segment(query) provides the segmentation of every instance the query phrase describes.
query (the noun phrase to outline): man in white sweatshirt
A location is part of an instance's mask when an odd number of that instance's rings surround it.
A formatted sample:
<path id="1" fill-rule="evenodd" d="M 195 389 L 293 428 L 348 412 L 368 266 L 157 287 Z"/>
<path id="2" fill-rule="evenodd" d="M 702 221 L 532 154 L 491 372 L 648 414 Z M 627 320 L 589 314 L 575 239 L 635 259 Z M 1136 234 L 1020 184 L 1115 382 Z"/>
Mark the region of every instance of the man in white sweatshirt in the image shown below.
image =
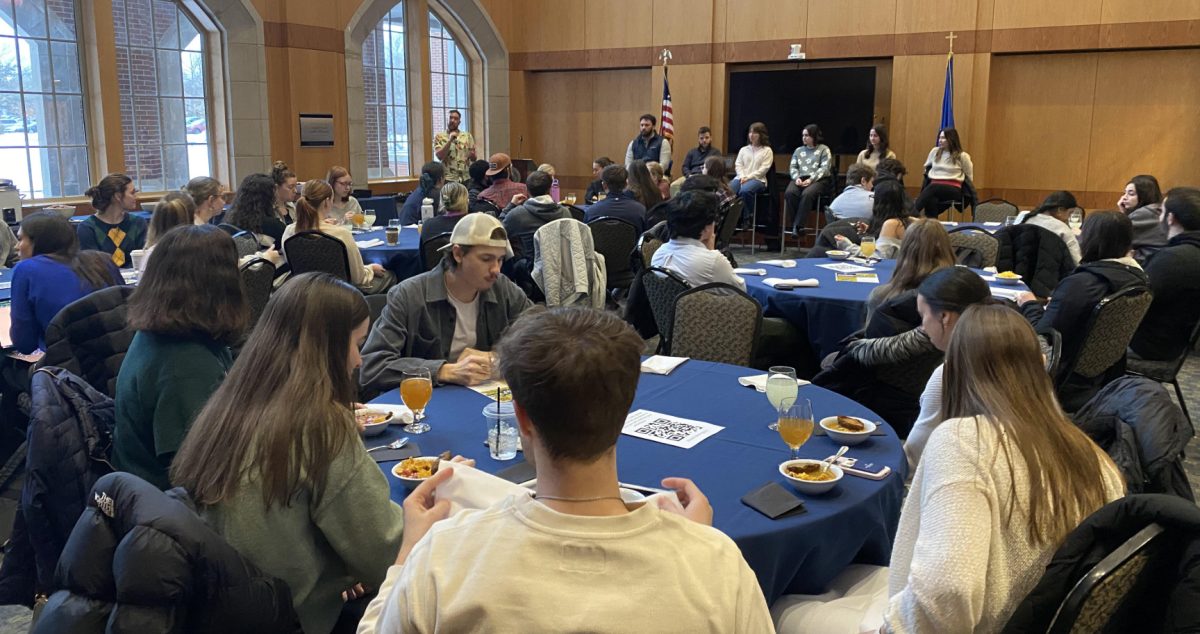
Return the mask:
<path id="1" fill-rule="evenodd" d="M 590 631 L 773 632 L 773 625 L 758 582 L 733 541 L 710 526 L 713 509 L 691 480 L 667 477 L 662 486 L 677 491 L 683 515 L 647 503 L 627 504 L 619 496 L 615 447 L 638 384 L 642 341 L 629 326 L 610 313 L 575 307 L 531 312 L 513 324 L 498 350 L 502 374 L 510 387 L 526 457 L 537 467 L 536 494 L 512 496 L 483 511 L 463 511 L 446 520 L 448 501 L 434 502 L 433 490 L 453 472 L 440 472 L 417 488 L 405 501 L 405 534 L 398 558 L 360 623 L 359 632 Z"/>

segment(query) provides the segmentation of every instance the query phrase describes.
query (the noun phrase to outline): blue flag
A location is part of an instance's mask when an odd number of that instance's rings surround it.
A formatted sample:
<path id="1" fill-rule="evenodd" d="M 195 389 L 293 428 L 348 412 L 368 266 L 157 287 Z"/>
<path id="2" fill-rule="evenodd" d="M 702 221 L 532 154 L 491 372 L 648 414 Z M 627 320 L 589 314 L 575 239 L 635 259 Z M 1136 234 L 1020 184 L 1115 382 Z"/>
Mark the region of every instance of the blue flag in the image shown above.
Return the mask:
<path id="1" fill-rule="evenodd" d="M 946 128 L 955 128 L 953 106 L 953 77 L 954 73 L 953 68 L 953 53 L 948 56 L 945 79 L 944 91 L 939 130 Z"/>

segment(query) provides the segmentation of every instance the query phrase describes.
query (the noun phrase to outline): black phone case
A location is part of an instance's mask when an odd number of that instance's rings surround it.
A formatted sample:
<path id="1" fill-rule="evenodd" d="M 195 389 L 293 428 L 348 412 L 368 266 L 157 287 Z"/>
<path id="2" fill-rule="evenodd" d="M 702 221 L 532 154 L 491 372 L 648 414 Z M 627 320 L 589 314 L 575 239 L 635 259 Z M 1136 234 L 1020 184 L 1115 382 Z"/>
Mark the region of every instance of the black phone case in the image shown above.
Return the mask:
<path id="1" fill-rule="evenodd" d="M 771 519 L 778 519 L 785 516 L 806 512 L 803 501 L 794 494 L 776 482 L 769 482 L 740 498 L 743 503 Z"/>

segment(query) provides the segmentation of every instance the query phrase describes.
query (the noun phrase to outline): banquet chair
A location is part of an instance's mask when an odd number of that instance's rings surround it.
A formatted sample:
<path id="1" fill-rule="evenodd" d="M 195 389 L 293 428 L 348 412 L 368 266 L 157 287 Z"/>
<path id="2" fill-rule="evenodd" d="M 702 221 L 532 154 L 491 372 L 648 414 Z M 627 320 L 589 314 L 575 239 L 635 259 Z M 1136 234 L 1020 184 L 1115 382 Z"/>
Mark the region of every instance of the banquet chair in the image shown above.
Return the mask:
<path id="1" fill-rule="evenodd" d="M 1161 383 L 1165 383 L 1173 386 L 1179 405 L 1187 419 L 1191 422 L 1190 414 L 1186 406 L 1186 402 L 1177 376 L 1200 337 L 1200 321 L 1198 321 L 1189 337 L 1187 345 L 1175 359 L 1164 360 L 1160 361 L 1143 359 L 1131 356 L 1127 360 L 1127 373 L 1142 376 Z"/>
<path id="2" fill-rule="evenodd" d="M 755 193 L 749 213 L 751 237 L 750 244 L 751 254 L 757 246 L 756 234 L 759 221 L 761 206 L 765 213 L 770 213 L 773 206 L 778 206 L 778 189 L 775 182 L 777 173 L 773 161 L 765 176 L 766 182 L 765 190 Z M 783 218 L 779 217 L 778 229 L 782 238 L 783 224 Z M 746 210 L 742 209 L 745 215 Z"/>
<path id="3" fill-rule="evenodd" d="M 1019 214 L 1019 210 L 1016 205 L 1001 198 L 993 198 L 982 202 L 975 206 L 973 217 L 974 222 L 980 223 L 985 222 L 1003 222 L 1008 216 L 1015 216 Z"/>
<path id="4" fill-rule="evenodd" d="M 242 280 L 249 311 L 249 317 L 246 330 L 247 333 L 253 329 L 266 306 L 273 288 L 273 283 L 276 270 L 274 264 L 263 258 L 256 257 L 239 266 L 239 272 Z"/>
<path id="5" fill-rule="evenodd" d="M 674 322 L 675 301 L 678 295 L 689 288 L 688 283 L 672 271 L 658 267 L 650 267 L 643 272 L 641 278 L 660 337 L 658 352 L 664 354 L 671 354 L 672 329 Z"/>
<path id="6" fill-rule="evenodd" d="M 1087 379 L 1093 379 L 1105 373 L 1125 357 L 1127 348 L 1151 303 L 1153 296 L 1148 287 L 1140 284 L 1127 287 L 1109 295 L 1096 304 L 1085 327 L 1083 343 L 1074 359 L 1065 359 L 1056 378 L 1056 387 L 1061 388 L 1073 373 Z"/>
<path id="7" fill-rule="evenodd" d="M 671 355 L 740 366 L 750 366 L 762 327 L 762 306 L 744 291 L 725 283 L 711 283 L 685 290 L 676 296 L 670 339 Z"/>
<path id="8" fill-rule="evenodd" d="M 45 335 L 46 347 L 45 354 L 36 364 L 37 369 L 52 366 L 67 370 L 110 397 L 114 396 L 118 372 L 135 332 L 127 323 L 127 303 L 135 288 L 128 286 L 112 286 L 89 294 L 64 307 L 49 323 Z"/>
<path id="9" fill-rule="evenodd" d="M 562 205 L 567 208 L 570 213 L 572 218 L 580 222 L 586 222 L 586 214 L 584 210 L 574 205 Z"/>
<path id="10" fill-rule="evenodd" d="M 633 224 L 615 217 L 604 216 L 587 223 L 591 231 L 595 251 L 603 256 L 606 264 L 607 278 L 606 288 L 611 289 L 628 289 L 632 282 L 634 275 L 630 262 L 630 255 L 636 249 L 640 233 Z"/>
<path id="11" fill-rule="evenodd" d="M 948 232 L 951 246 L 955 254 L 958 263 L 972 265 L 964 259 L 970 256 L 972 251 L 978 254 L 979 264 L 974 268 L 982 268 L 995 266 L 999 246 L 997 240 L 989 233 L 968 227 L 954 227 Z"/>
<path id="12" fill-rule="evenodd" d="M 260 246 L 256 237 L 252 232 L 238 230 L 232 237 L 234 241 L 239 259 L 257 253 L 259 250 Z"/>
<path id="13" fill-rule="evenodd" d="M 322 272 L 329 273 L 347 282 L 351 280 L 349 261 L 345 246 L 340 240 L 317 231 L 307 231 L 297 233 L 285 241 L 284 246 L 285 254 L 294 275 L 312 272 Z"/>
<path id="14" fill-rule="evenodd" d="M 837 250 L 836 235 L 843 235 L 857 244 L 862 240 L 855 227 L 855 223 L 859 221 L 867 222 L 867 219 L 854 219 L 848 218 L 835 221 L 826 225 L 816 239 L 814 245 L 806 254 L 807 258 L 825 257 L 827 250 Z"/>
<path id="15" fill-rule="evenodd" d="M 668 200 L 664 200 L 654 205 L 647 210 L 644 217 L 646 226 L 650 226 L 666 220 Z"/>
<path id="16" fill-rule="evenodd" d="M 717 250 L 723 250 L 728 247 L 737 228 L 738 221 L 742 213 L 744 203 L 740 198 L 735 197 L 722 205 L 716 229 L 716 238 L 715 245 Z"/>
<path id="17" fill-rule="evenodd" d="M 661 231 L 665 224 L 664 220 L 642 234 L 639 239 L 637 251 L 640 258 L 641 270 L 645 270 L 651 266 L 652 259 L 655 253 L 665 242 L 659 237 Z M 718 250 L 720 247 L 720 243 L 718 243 Z"/>
<path id="18" fill-rule="evenodd" d="M 429 271 L 436 267 L 441 260 L 442 254 L 438 251 L 444 246 L 449 243 L 451 232 L 444 232 L 444 233 L 433 236 L 426 240 L 422 240 L 420 244 L 420 250 L 423 266 L 425 271 Z"/>

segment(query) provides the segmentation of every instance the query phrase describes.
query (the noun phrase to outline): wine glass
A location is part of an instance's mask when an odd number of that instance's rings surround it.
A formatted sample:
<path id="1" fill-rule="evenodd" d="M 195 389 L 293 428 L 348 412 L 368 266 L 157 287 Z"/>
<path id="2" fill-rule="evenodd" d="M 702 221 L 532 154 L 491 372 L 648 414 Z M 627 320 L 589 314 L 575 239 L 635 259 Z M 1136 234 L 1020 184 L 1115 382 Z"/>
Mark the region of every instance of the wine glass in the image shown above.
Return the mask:
<path id="1" fill-rule="evenodd" d="M 777 412 L 785 399 L 796 399 L 798 392 L 796 372 L 794 368 L 787 366 L 773 366 L 769 368 L 766 386 L 766 397 Z M 778 423 L 771 423 L 768 427 L 773 431 L 778 429 Z"/>
<path id="2" fill-rule="evenodd" d="M 563 201 L 567 205 L 574 205 L 577 200 L 576 193 L 567 193 Z"/>
<path id="3" fill-rule="evenodd" d="M 369 229 L 373 229 L 377 218 L 376 214 L 370 212 L 364 213 L 365 228 Z"/>
<path id="4" fill-rule="evenodd" d="M 1083 215 L 1082 210 L 1076 209 L 1071 211 L 1068 221 L 1070 227 L 1073 232 L 1078 232 L 1081 228 L 1083 220 Z"/>
<path id="5" fill-rule="evenodd" d="M 875 253 L 876 245 L 874 236 L 865 236 L 861 238 L 860 251 L 863 256 L 870 259 Z"/>
<path id="6" fill-rule="evenodd" d="M 791 398 L 793 399 L 784 399 L 779 410 L 778 427 L 779 435 L 791 450 L 791 459 L 799 459 L 798 450 L 811 437 L 814 427 L 814 420 L 811 403 L 808 399 Z"/>
<path id="7" fill-rule="evenodd" d="M 414 421 L 404 427 L 404 431 L 411 434 L 421 434 L 430 430 L 430 426 L 422 421 L 425 419 L 424 410 L 431 398 L 432 392 L 432 383 L 429 368 L 417 368 L 403 371 L 402 380 L 400 386 L 401 399 L 408 408 L 413 411 Z"/>

